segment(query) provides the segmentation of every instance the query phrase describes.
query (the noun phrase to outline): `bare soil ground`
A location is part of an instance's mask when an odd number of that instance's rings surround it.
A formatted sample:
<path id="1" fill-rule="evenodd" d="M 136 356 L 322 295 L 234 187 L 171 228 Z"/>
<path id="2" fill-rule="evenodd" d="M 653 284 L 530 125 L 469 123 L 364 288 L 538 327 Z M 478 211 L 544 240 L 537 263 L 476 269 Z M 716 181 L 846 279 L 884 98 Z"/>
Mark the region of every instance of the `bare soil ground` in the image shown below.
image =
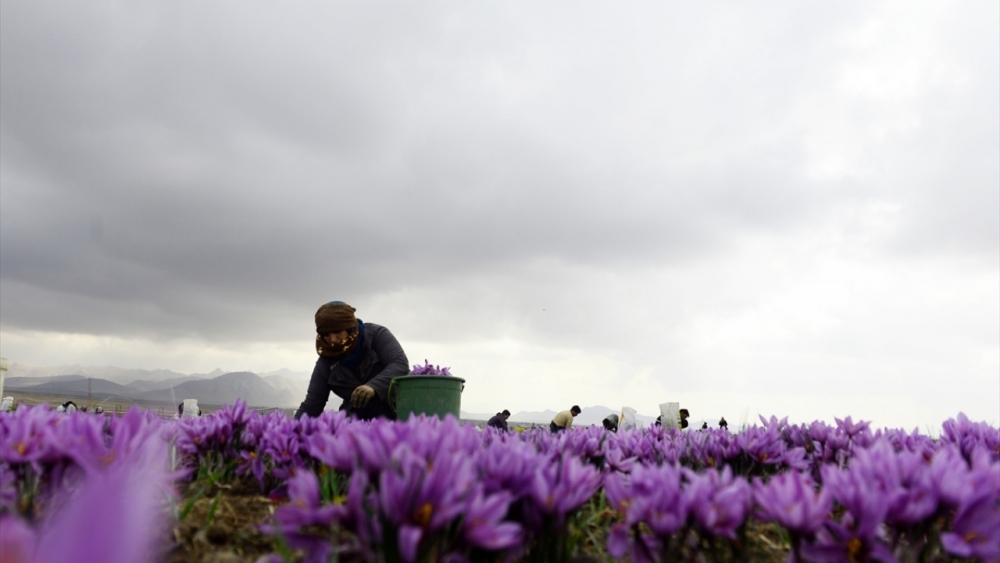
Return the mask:
<path id="1" fill-rule="evenodd" d="M 175 522 L 169 539 L 170 547 L 166 560 L 170 563 L 221 563 L 252 562 L 264 555 L 277 551 L 273 538 L 259 531 L 259 526 L 270 522 L 271 516 L 278 505 L 266 496 L 261 495 L 254 485 L 244 482 L 232 485 L 221 485 L 214 488 L 193 503 L 184 518 Z M 182 500 L 178 507 L 182 510 L 187 507 L 187 500 Z"/>

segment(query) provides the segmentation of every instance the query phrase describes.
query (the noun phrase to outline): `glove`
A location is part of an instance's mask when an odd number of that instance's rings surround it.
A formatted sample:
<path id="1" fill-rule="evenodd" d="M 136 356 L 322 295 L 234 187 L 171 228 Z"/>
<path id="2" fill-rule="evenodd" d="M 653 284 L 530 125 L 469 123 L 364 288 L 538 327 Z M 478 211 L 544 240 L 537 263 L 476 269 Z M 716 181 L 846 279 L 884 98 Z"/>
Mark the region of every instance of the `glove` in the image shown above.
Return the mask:
<path id="1" fill-rule="evenodd" d="M 354 390 L 351 396 L 351 404 L 353 408 L 361 408 L 367 405 L 371 399 L 375 396 L 375 390 L 371 387 L 367 385 L 361 385 Z"/>

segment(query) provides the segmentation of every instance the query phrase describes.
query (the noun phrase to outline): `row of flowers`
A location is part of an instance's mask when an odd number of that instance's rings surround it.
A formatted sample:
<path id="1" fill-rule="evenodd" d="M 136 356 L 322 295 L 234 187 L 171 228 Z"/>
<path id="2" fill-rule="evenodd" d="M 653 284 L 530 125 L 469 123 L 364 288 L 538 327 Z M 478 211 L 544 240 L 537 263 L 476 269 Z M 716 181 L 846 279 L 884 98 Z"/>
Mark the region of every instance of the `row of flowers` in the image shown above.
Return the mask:
<path id="1" fill-rule="evenodd" d="M 586 524 L 602 526 L 606 555 L 638 561 L 694 560 L 713 550 L 727 550 L 737 557 L 745 556 L 747 528 L 755 524 L 778 526 L 787 537 L 791 561 L 946 560 L 953 555 L 1000 562 L 1000 430 L 961 415 L 944 423 L 940 439 L 896 430 L 876 430 L 847 418 L 832 426 L 822 422 L 795 425 L 773 417 L 733 434 L 725 430 L 681 431 L 658 428 L 611 433 L 599 428 L 582 428 L 556 434 L 540 430 L 511 434 L 438 419 L 358 422 L 333 412 L 296 421 L 280 413 L 257 414 L 239 403 L 208 416 L 166 422 L 135 409 L 121 418 L 55 414 L 41 407 L 0 416 L 0 512 L 29 538 L 44 536 L 67 510 L 59 500 L 66 490 L 93 488 L 114 471 L 165 476 L 147 481 L 164 498 L 166 482 L 218 483 L 249 477 L 274 498 L 286 499 L 263 530 L 317 562 L 343 556 L 373 561 L 566 560 L 577 547 L 573 531 Z M 178 460 L 168 471 L 164 444 L 173 444 Z"/>

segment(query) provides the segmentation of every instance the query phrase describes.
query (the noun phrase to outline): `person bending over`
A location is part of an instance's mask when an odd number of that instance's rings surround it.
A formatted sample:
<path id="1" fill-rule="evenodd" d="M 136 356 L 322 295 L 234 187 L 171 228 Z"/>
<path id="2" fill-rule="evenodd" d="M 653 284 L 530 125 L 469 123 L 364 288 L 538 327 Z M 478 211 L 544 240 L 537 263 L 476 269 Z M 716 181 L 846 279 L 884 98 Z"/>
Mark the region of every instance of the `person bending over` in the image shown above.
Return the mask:
<path id="1" fill-rule="evenodd" d="M 613 432 L 617 432 L 619 423 L 619 415 L 612 413 L 607 416 L 602 422 L 604 428 L 609 431 Z"/>
<path id="2" fill-rule="evenodd" d="M 492 427 L 506 431 L 508 430 L 507 420 L 509 419 L 510 415 L 510 411 L 506 409 L 499 413 L 498 413 L 489 419 L 487 425 Z"/>
<path id="3" fill-rule="evenodd" d="M 563 430 L 567 430 L 572 427 L 573 419 L 582 412 L 579 406 L 574 405 L 570 410 L 559 412 L 550 423 L 550 430 L 554 433 Z"/>
<path id="4" fill-rule="evenodd" d="M 332 301 L 320 307 L 315 314 L 316 330 L 316 351 L 319 356 L 313 371 L 306 396 L 295 415 L 296 420 L 303 415 L 315 417 L 323 412 L 331 392 L 343 399 L 339 409 L 350 415 L 365 420 L 381 417 L 396 419 L 395 415 L 388 403 L 388 389 L 392 378 L 409 374 L 408 359 L 399 343 L 387 328 L 373 323 L 365 323 L 354 316 L 356 309 L 341 301 Z"/>

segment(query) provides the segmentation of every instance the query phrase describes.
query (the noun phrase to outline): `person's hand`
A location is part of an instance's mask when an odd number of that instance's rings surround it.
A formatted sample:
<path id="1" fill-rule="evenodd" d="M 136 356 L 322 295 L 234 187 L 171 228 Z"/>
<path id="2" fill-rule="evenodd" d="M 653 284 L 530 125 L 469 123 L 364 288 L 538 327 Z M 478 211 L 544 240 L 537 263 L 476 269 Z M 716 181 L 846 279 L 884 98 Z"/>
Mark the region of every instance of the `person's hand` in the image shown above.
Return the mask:
<path id="1" fill-rule="evenodd" d="M 361 408 L 368 404 L 368 403 L 375 395 L 375 390 L 371 387 L 367 385 L 361 385 L 355 389 L 351 396 L 351 405 L 355 408 Z"/>

